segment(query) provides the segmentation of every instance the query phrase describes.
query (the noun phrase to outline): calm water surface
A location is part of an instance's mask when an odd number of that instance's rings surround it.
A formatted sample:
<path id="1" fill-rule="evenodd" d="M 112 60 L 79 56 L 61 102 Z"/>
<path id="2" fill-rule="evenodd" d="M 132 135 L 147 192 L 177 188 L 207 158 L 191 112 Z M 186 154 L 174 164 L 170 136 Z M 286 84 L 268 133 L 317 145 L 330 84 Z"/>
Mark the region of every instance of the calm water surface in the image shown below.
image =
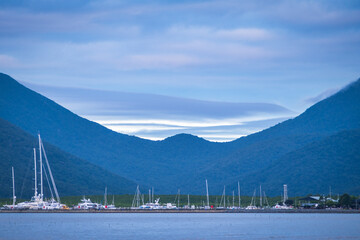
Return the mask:
<path id="1" fill-rule="evenodd" d="M 360 214 L 253 214 L 249 213 L 245 214 L 221 213 L 210 214 L 204 213 L 200 214 L 184 213 L 109 213 L 94 214 L 88 213 L 39 213 L 17 213 L 15 214 L 0 214 L 0 239 L 75 239 L 178 239 L 360 239 Z"/>

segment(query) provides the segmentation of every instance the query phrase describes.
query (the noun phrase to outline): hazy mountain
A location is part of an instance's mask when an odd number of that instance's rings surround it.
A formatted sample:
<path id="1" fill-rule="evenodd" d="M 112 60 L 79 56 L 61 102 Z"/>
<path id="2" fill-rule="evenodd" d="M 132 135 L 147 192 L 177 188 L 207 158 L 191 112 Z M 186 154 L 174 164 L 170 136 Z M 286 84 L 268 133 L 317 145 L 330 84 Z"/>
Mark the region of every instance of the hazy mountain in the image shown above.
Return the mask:
<path id="1" fill-rule="evenodd" d="M 169 193 L 175 193 L 179 187 L 183 193 L 204 193 L 204 178 L 209 179 L 211 193 L 220 193 L 223 185 L 242 180 L 244 185 L 252 184 L 248 176 L 264 171 L 274 165 L 286 155 L 322 140 L 341 131 L 360 128 L 360 80 L 354 83 L 332 96 L 316 104 L 299 116 L 258 133 L 247 136 L 228 143 L 215 143 L 187 134 L 180 134 L 161 141 L 151 141 L 114 132 L 100 125 L 80 117 L 76 115 L 52 101 L 23 86 L 7 75 L 1 74 L 0 79 L 0 116 L 25 130 L 33 135 L 40 131 L 44 139 L 70 153 L 115 173 L 144 185 L 154 186 L 158 192 Z M 302 194 L 307 194 L 307 190 L 296 185 L 291 188 Z M 278 190 L 269 191 L 268 194 L 277 194 L 282 190 L 281 185 Z M 278 180 L 285 183 L 286 179 L 278 175 Z M 319 183 L 327 186 L 327 182 Z"/>
<path id="2" fill-rule="evenodd" d="M 237 140 L 231 143 L 236 145 L 237 149 L 233 152 L 207 168 L 198 176 L 208 176 L 212 177 L 215 185 L 217 189 L 221 189 L 221 185 L 216 185 L 220 182 L 224 183 L 237 181 L 250 173 L 261 171 L 273 165 L 279 158 L 288 153 L 341 131 L 360 128 L 360 80 L 356 81 L 332 96 L 314 105 L 308 109 L 302 114 L 295 118 L 281 123 L 273 127 Z M 277 193 L 273 190 L 270 194 Z"/>
<path id="3" fill-rule="evenodd" d="M 0 96 L 0 116 L 35 136 L 39 130 L 44 139 L 68 152 L 105 168 L 113 172 L 143 184 L 148 184 L 163 192 L 176 192 L 178 187 L 182 187 L 183 180 L 195 175 L 196 171 L 201 167 L 203 162 L 217 159 L 228 152 L 230 145 L 217 144 L 189 135 L 180 135 L 158 142 L 143 139 L 114 132 L 96 123 L 87 120 L 76 115 L 52 101 L 41 95 L 23 86 L 9 76 L 2 74 L 0 77 L 1 81 Z"/>
<path id="4" fill-rule="evenodd" d="M 283 184 L 288 184 L 288 189 L 292 195 L 300 196 L 305 193 L 327 193 L 331 190 L 334 195 L 346 192 L 356 193 L 360 193 L 360 129 L 354 130 L 342 131 L 334 135 L 330 136 L 284 155 L 277 161 L 269 167 L 262 171 L 258 171 L 243 177 L 240 181 L 247 184 L 242 184 L 242 188 L 247 192 L 253 191 L 256 186 L 259 192 L 259 185 L 262 184 L 262 189 L 269 193 L 276 194 L 276 192 L 280 195 Z M 236 188 L 236 181 L 229 188 Z"/>
<path id="5" fill-rule="evenodd" d="M 58 148 L 48 144 L 43 138 L 46 152 L 53 174 L 60 196 L 69 195 L 103 194 L 106 185 L 110 193 L 132 193 L 136 187 L 135 183 L 103 169 L 86 161 L 64 152 Z M 34 171 L 33 148 L 38 146 L 37 138 L 34 137 L 6 121 L 0 118 L 0 186 L 0 197 L 12 197 L 11 168 L 13 165 L 15 172 L 15 183 L 16 194 L 18 198 L 29 198 L 33 196 L 34 182 Z M 46 198 L 50 196 L 48 185 L 44 175 L 44 189 Z"/>

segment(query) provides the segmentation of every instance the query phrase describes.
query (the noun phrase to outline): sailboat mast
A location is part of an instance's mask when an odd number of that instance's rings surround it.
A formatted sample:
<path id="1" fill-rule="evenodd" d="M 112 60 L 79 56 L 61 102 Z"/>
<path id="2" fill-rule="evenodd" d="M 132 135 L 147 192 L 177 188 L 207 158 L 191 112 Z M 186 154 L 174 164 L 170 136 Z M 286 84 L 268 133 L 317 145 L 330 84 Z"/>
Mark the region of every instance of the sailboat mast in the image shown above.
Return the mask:
<path id="1" fill-rule="evenodd" d="M 234 207 L 234 203 L 235 199 L 234 194 L 234 190 L 233 192 L 233 202 L 232 206 Z"/>
<path id="2" fill-rule="evenodd" d="M 269 205 L 266 195 L 265 191 L 263 192 L 264 196 L 264 206 L 266 203 L 268 208 L 269 206 Z"/>
<path id="3" fill-rule="evenodd" d="M 239 209 L 241 207 L 241 203 L 240 192 L 240 185 L 238 181 L 238 190 L 239 204 Z"/>
<path id="4" fill-rule="evenodd" d="M 256 204 L 255 195 L 256 197 L 256 187 L 254 190 L 253 196 L 251 202 L 251 206 L 255 206 Z"/>
<path id="5" fill-rule="evenodd" d="M 207 201 L 207 206 L 209 206 L 209 196 L 208 185 L 207 178 L 206 180 L 206 187 Z"/>
<path id="6" fill-rule="evenodd" d="M 224 199 L 224 208 L 226 208 L 226 192 L 225 194 L 226 190 L 225 186 L 224 184 L 224 189 L 223 193 Z"/>
<path id="7" fill-rule="evenodd" d="M 152 202 L 154 202 L 154 187 L 152 187 Z"/>
<path id="8" fill-rule="evenodd" d="M 12 178 L 13 192 L 13 204 L 12 204 L 14 207 L 16 200 L 15 191 L 15 187 L 14 172 L 14 167 L 12 167 Z"/>
<path id="9" fill-rule="evenodd" d="M 152 203 L 151 194 L 151 189 L 149 189 L 149 203 Z"/>
<path id="10" fill-rule="evenodd" d="M 260 190 L 259 188 L 260 192 L 260 207 L 262 207 L 262 195 L 261 184 L 260 186 Z"/>
<path id="11" fill-rule="evenodd" d="M 40 168 L 40 189 L 41 187 L 40 192 L 41 190 L 40 196 L 40 200 L 43 201 L 43 169 L 42 156 L 41 141 L 40 134 L 38 134 L 39 146 L 39 152 Z"/>
<path id="12" fill-rule="evenodd" d="M 288 199 L 287 188 L 287 184 L 282 185 L 284 186 L 284 202 L 283 200 L 284 204 L 285 206 L 285 203 Z"/>
<path id="13" fill-rule="evenodd" d="M 105 187 L 104 200 L 104 205 L 107 206 L 107 187 Z"/>
<path id="14" fill-rule="evenodd" d="M 139 207 L 140 205 L 140 195 L 139 184 L 137 187 L 136 200 L 137 206 L 135 207 Z"/>
<path id="15" fill-rule="evenodd" d="M 40 133 L 39 135 L 39 140 L 41 145 L 40 145 L 44 155 L 44 157 L 46 161 L 47 168 L 49 173 L 53 188 L 57 199 L 58 203 L 60 203 L 60 199 L 57 189 L 52 173 L 47 157 L 43 144 L 40 137 Z"/>
<path id="16" fill-rule="evenodd" d="M 189 193 L 188 195 L 188 208 L 190 206 Z"/>
<path id="17" fill-rule="evenodd" d="M 33 148 L 34 156 L 34 177 L 35 175 L 34 182 L 34 196 L 36 197 L 38 193 L 37 192 L 37 171 L 36 156 L 36 150 L 37 149 Z"/>

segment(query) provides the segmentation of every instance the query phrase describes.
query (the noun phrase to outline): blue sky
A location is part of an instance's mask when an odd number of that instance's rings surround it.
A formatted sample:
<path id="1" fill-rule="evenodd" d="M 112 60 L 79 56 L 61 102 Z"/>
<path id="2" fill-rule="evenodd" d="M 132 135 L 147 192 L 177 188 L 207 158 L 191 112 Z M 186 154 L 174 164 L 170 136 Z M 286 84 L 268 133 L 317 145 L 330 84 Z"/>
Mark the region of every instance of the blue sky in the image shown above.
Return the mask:
<path id="1" fill-rule="evenodd" d="M 312 104 L 360 77 L 360 1 L 152 1 L 0 1 L 0 71 L 10 75 L 82 116 L 101 123 L 117 131 L 153 139 L 159 139 L 181 132 L 196 134 L 210 140 L 225 141 L 257 131 L 300 113 Z M 234 106 L 234 111 L 226 111 L 230 106 Z M 250 107 L 254 107 L 253 111 L 246 111 Z"/>

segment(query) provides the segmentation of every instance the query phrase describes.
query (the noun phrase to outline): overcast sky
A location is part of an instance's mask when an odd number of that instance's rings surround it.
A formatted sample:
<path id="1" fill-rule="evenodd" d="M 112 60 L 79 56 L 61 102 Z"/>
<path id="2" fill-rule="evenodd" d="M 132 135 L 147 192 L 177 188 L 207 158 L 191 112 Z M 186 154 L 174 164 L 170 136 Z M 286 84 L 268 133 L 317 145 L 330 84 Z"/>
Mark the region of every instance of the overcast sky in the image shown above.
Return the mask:
<path id="1" fill-rule="evenodd" d="M 117 131 L 153 139 L 159 139 L 181 132 L 193 133 L 211 140 L 229 140 L 257 131 L 300 113 L 312 104 L 330 95 L 340 88 L 360 77 L 360 1 L 255 1 L 119 1 L 115 0 L 95 1 L 76 0 L 70 1 L 27 1 L 0 1 L 0 70 L 25 83 L 80 115 L 99 122 Z"/>

